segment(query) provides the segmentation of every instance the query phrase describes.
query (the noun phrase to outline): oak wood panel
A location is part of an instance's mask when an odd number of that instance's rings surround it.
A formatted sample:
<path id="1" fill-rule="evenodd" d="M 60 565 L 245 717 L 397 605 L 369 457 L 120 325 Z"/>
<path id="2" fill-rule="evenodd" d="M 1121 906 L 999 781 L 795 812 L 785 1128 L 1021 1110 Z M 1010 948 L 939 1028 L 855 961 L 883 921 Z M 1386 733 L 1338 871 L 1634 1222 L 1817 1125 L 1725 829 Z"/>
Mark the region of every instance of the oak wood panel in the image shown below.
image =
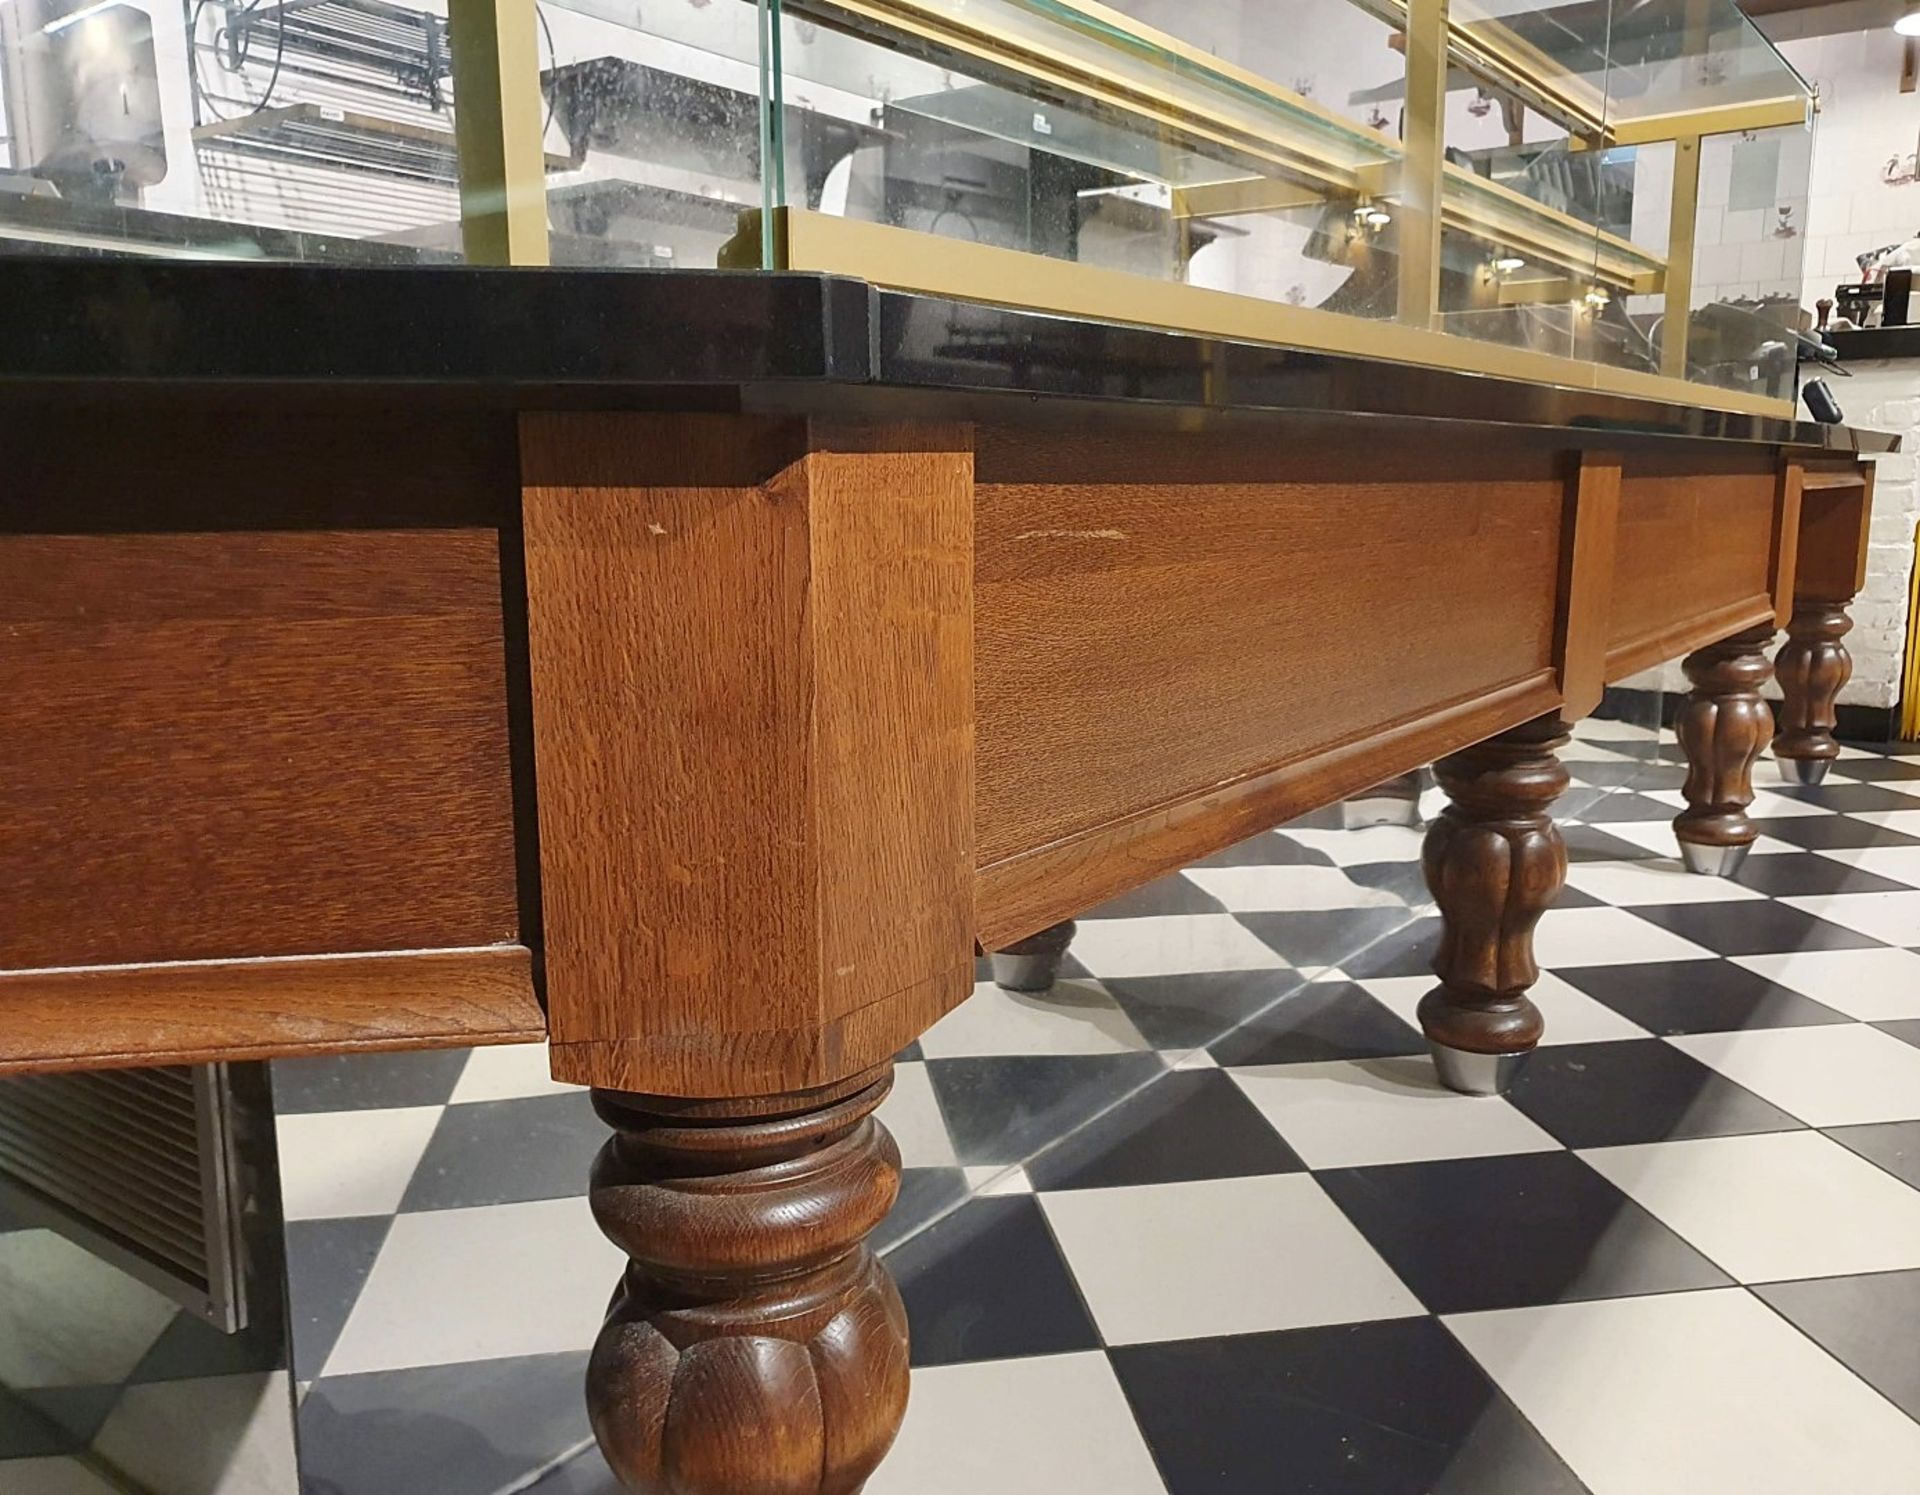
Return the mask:
<path id="1" fill-rule="evenodd" d="M 1840 602 L 1851 599 L 1865 583 L 1875 467 L 1867 463 L 1843 468 L 1809 469 L 1804 477 L 1798 555 L 1794 591 L 1797 596 Z"/>
<path id="2" fill-rule="evenodd" d="M 1067 899 L 1094 899 L 1157 874 L 1230 824 L 1246 833 L 1311 787 L 1347 782 L 1349 760 L 1290 779 L 1276 773 L 1503 689 L 1529 690 L 1552 665 L 1567 465 L 1557 453 L 1212 441 L 1155 434 L 1134 443 L 1023 429 L 983 429 L 978 440 L 976 506 L 977 808 L 982 942 L 1002 944 L 1077 910 Z M 1000 866 L 1080 838 L 1097 838 L 1100 856 L 1051 851 L 1046 865 L 1075 879 L 1052 894 Z M 1421 762 L 1391 752 L 1356 758 L 1376 780 Z M 1209 833 L 1176 807 L 1202 801 L 1227 820 Z M 1533 692 L 1528 715 L 1557 705 Z"/>
<path id="3" fill-rule="evenodd" d="M 1568 496 L 1571 510 L 1560 588 L 1557 655 L 1564 716 L 1573 721 L 1597 707 L 1604 692 L 1605 656 L 1611 624 L 1611 603 L 1617 550 L 1621 465 L 1618 454 L 1586 453 L 1579 458 Z"/>
<path id="4" fill-rule="evenodd" d="M 73 1068 L 194 1063 L 291 1055 L 536 1041 L 544 1036 L 544 1018 L 533 991 L 530 951 L 518 944 L 475 949 L 28 971 L 0 974 L 0 1074 Z"/>
<path id="5" fill-rule="evenodd" d="M 4 847 L 8 913 L 0 928 L 0 968 L 28 968 L 512 943 L 518 929 L 497 542 L 493 529 L 451 529 L 0 534 L 0 693 L 7 701 L 7 751 L 0 759 L 0 847 Z"/>
<path id="6" fill-rule="evenodd" d="M 1273 770 L 1108 823 L 1093 830 L 981 868 L 975 890 L 979 939 L 985 949 L 1000 949 L 1108 898 L 1308 811 L 1325 806 L 1459 748 L 1556 709 L 1560 696 L 1552 670 L 1544 669 L 1524 680 L 1394 723 Z"/>
<path id="7" fill-rule="evenodd" d="M 1733 449 L 1704 455 L 1690 450 L 1670 457 L 1635 453 L 1623 471 L 1614 587 L 1606 675 L 1609 682 L 1773 617 L 1772 577 L 1780 486 L 1773 453 Z"/>
<path id="8" fill-rule="evenodd" d="M 1776 628 L 1784 628 L 1791 619 L 1807 472 L 1803 463 L 1790 460 L 1782 463 L 1779 470 L 1779 488 L 1770 567 L 1770 579 Z"/>
<path id="9" fill-rule="evenodd" d="M 557 1076 L 610 1088 L 694 1097 L 762 1094 L 821 1085 L 882 1062 L 971 989 L 971 454 L 966 431 L 932 426 L 841 430 L 795 420 L 558 413 L 523 417 L 525 538 L 549 1002 Z"/>

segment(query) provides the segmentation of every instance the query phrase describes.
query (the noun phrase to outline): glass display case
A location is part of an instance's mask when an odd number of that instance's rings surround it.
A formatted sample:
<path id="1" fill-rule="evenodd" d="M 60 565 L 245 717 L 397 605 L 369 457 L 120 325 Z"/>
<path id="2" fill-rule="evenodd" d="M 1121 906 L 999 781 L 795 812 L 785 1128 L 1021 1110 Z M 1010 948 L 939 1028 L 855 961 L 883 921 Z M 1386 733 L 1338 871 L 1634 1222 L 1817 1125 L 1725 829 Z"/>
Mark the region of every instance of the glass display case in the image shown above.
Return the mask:
<path id="1" fill-rule="evenodd" d="M 186 0 L 0 0 L 0 252 L 100 251 L 392 262 L 418 260 L 835 271 L 930 294 L 1769 412 L 1792 400 L 1812 92 L 1728 0 L 765 0 Z"/>

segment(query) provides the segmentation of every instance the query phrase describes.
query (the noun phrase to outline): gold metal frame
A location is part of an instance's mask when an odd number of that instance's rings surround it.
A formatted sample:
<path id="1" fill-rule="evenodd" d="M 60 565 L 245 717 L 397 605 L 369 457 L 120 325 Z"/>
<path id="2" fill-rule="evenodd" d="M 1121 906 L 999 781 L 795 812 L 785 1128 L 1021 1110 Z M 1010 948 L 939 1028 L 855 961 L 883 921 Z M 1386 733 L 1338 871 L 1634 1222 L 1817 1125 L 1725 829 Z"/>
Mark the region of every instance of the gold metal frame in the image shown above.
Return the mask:
<path id="1" fill-rule="evenodd" d="M 780 268 L 848 275 L 890 288 L 1034 310 L 1436 367 L 1752 414 L 1791 414 L 1791 402 L 1467 338 L 1387 320 L 1369 320 L 945 237 L 788 207 L 777 210 L 774 240 Z M 758 224 L 743 225 L 743 236 L 758 239 Z"/>
<path id="2" fill-rule="evenodd" d="M 1063 0 L 1098 34 L 1177 59 L 1181 69 L 1218 81 L 1229 102 L 1209 110 L 1192 95 L 1089 55 L 1069 55 L 1005 36 L 951 0 L 788 0 L 788 9 L 859 34 L 902 37 L 1030 79 L 1051 93 L 1120 111 L 1174 138 L 1228 150 L 1271 174 L 1175 189 L 1175 218 L 1226 217 L 1344 200 L 1392 202 L 1400 266 L 1397 322 L 1365 320 L 781 207 L 779 261 L 791 268 L 847 273 L 903 289 L 1368 356 L 1769 415 L 1791 415 L 1793 403 L 1685 381 L 1700 140 L 1707 135 L 1807 123 L 1813 103 L 1798 95 L 1627 120 L 1609 120 L 1603 97 L 1576 78 L 1554 75 L 1553 64 L 1499 21 L 1452 16 L 1448 0 L 1355 0 L 1407 32 L 1406 143 L 1372 131 L 1294 92 L 1090 0 Z M 1442 120 L 1450 65 L 1499 82 L 1566 123 L 1582 148 L 1675 141 L 1676 165 L 1668 255 L 1655 254 L 1445 161 Z M 546 264 L 544 117 L 532 0 L 450 0 L 454 65 L 462 83 L 457 114 L 463 223 L 468 255 L 475 263 Z M 1538 301 L 1584 284 L 1626 294 L 1665 294 L 1667 312 L 1662 374 L 1627 370 L 1436 332 L 1442 230 L 1514 247 L 1548 273 L 1500 289 L 1500 302 Z M 1240 115 L 1229 96 L 1250 100 L 1266 117 Z"/>

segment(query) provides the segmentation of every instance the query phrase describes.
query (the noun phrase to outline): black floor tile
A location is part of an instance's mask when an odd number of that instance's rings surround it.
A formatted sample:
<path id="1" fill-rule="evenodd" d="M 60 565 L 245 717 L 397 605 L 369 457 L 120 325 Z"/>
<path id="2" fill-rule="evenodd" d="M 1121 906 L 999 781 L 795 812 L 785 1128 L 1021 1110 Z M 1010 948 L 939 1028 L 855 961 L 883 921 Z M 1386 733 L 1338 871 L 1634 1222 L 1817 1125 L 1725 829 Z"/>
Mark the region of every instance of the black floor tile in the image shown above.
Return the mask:
<path id="1" fill-rule="evenodd" d="M 1880 941 L 1772 900 L 1749 900 L 1656 906 L 1637 906 L 1629 910 L 1634 915 L 1722 955 L 1745 955 L 1876 947 Z"/>
<path id="2" fill-rule="evenodd" d="M 1252 912 L 1235 915 L 1241 923 L 1295 967 L 1344 966 L 1345 960 L 1376 941 L 1410 924 L 1411 912 L 1398 906 L 1279 912 Z"/>
<path id="3" fill-rule="evenodd" d="M 1912 1270 L 1770 1284 L 1752 1290 L 1910 1416 L 1920 1420 L 1920 1338 L 1911 1328 L 1920 1324 L 1920 1272 Z"/>
<path id="4" fill-rule="evenodd" d="M 444 1104 L 449 1100 L 472 1051 L 457 1049 L 278 1059 L 270 1065 L 275 1112 L 286 1114 L 409 1107 Z"/>
<path id="5" fill-rule="evenodd" d="M 1651 1038 L 1541 1047 L 1526 1061 L 1506 1098 L 1566 1146 L 1580 1148 L 1636 1144 L 1666 1140 L 1800 1129 L 1801 1122 L 1669 1044 Z"/>
<path id="6" fill-rule="evenodd" d="M 1342 869 L 1349 881 L 1358 886 L 1389 894 L 1409 904 L 1428 902 L 1430 898 L 1419 861 L 1409 860 L 1349 864 Z"/>
<path id="7" fill-rule="evenodd" d="M 295 1381 L 310 1381 L 319 1377 L 376 1260 L 393 1221 L 391 1215 L 291 1221 L 285 1227 L 292 1368 Z"/>
<path id="8" fill-rule="evenodd" d="M 43 1415 L 41 1411 L 20 1398 L 4 1386 L 0 1386 L 0 1461 L 57 1456 L 78 1451 L 85 1443 Z M 7 1480 L 4 1464 L 0 1462 L 0 1486 Z"/>
<path id="9" fill-rule="evenodd" d="M 198 1316 L 184 1312 L 177 1314 L 144 1355 L 128 1377 L 130 1385 L 256 1373 L 289 1368 L 288 1348 L 277 1301 L 255 1305 L 255 1318 L 239 1332 L 228 1335 Z"/>
<path id="10" fill-rule="evenodd" d="M 1215 971 L 1151 977 L 1108 978 L 1100 983 L 1126 1013 L 1149 1043 L 1162 1050 L 1192 1050 L 1208 1045 L 1305 982 L 1306 977 L 1291 969 L 1261 969 L 1244 971 Z"/>
<path id="11" fill-rule="evenodd" d="M 1171 1495 L 1273 1495 L 1277 1492 L 1350 1492 L 1354 1495 L 1576 1495 L 1585 1489 L 1438 1321 L 1418 1318 L 1116 1348 L 1109 1355 Z"/>
<path id="12" fill-rule="evenodd" d="M 1265 832 L 1205 858 L 1193 864 L 1202 867 L 1223 867 L 1257 865 L 1334 865 L 1332 857 L 1323 851 L 1309 847 L 1278 832 Z"/>
<path id="13" fill-rule="evenodd" d="M 608 1136 L 606 1126 L 594 1114 L 586 1091 L 448 1107 L 442 1114 L 402 1200 L 402 1212 L 490 1205 L 585 1195 L 591 1162 Z"/>
<path id="14" fill-rule="evenodd" d="M 1904 1019 L 1871 1024 L 1879 1030 L 1920 1048 L 1920 1019 Z"/>
<path id="15" fill-rule="evenodd" d="M 1675 763 L 1632 761 L 1624 762 L 1569 759 L 1565 763 L 1574 779 L 1590 785 L 1632 789 L 1643 792 L 1653 790 L 1677 790 L 1683 786 L 1687 773 L 1685 766 Z"/>
<path id="16" fill-rule="evenodd" d="M 1772 897 L 1821 896 L 1839 893 L 1909 891 L 1911 886 L 1811 852 L 1749 856 L 1733 880 Z"/>
<path id="17" fill-rule="evenodd" d="M 875 1252 L 885 1253 L 966 1198 L 969 1191 L 964 1172 L 959 1168 L 903 1168 L 898 1199 L 886 1219 L 869 1239 Z"/>
<path id="18" fill-rule="evenodd" d="M 1648 822 L 1671 821 L 1678 812 L 1668 803 L 1622 789 L 1608 795 L 1580 813 L 1579 818 L 1590 823 L 1602 825 L 1615 822 Z"/>
<path id="19" fill-rule="evenodd" d="M 1427 1047 L 1421 1034 L 1355 983 L 1317 982 L 1303 985 L 1244 1026 L 1218 1040 L 1209 1051 L 1221 1065 L 1262 1065 L 1380 1057 L 1423 1053 Z"/>
<path id="20" fill-rule="evenodd" d="M 964 1165 L 1021 1163 L 1048 1143 L 1102 1111 L 1128 1091 L 1165 1070 L 1164 1060 L 1155 1052 L 1119 1055 L 979 1057 L 928 1060 L 926 1066 L 959 1160 Z"/>
<path id="21" fill-rule="evenodd" d="M 1920 758 L 1873 757 L 1861 759 L 1850 759 L 1842 763 L 1837 763 L 1834 772 L 1842 774 L 1849 779 L 1879 782 L 1920 779 Z"/>
<path id="22" fill-rule="evenodd" d="M 1405 976 L 1429 976 L 1433 974 L 1432 962 L 1440 941 L 1441 919 L 1436 915 L 1423 915 L 1359 950 L 1342 958 L 1337 964 L 1348 975 L 1358 980 Z"/>
<path id="23" fill-rule="evenodd" d="M 298 1410 L 302 1489 L 314 1493 L 404 1492 L 408 1495 L 467 1495 L 516 1487 L 529 1473 L 591 1437 L 581 1390 L 587 1356 L 585 1350 L 324 1378 L 313 1385 Z"/>
<path id="24" fill-rule="evenodd" d="M 1718 1268 L 1577 1157 L 1565 1151 L 1333 1170 L 1314 1176 L 1409 1288 L 1435 1313 L 1452 1313 L 1722 1286 L 1730 1281 Z"/>
<path id="25" fill-rule="evenodd" d="M 1753 1028 L 1827 1024 L 1850 1021 L 1844 1015 L 1722 958 L 1558 969 L 1553 974 L 1658 1036 Z"/>
<path id="26" fill-rule="evenodd" d="M 1827 1129 L 1826 1135 L 1917 1189 L 1920 1189 L 1920 1121 L 1899 1121 Z"/>
<path id="27" fill-rule="evenodd" d="M 114 1384 L 46 1387 L 17 1389 L 12 1393 L 65 1438 L 70 1452 L 88 1449 L 124 1393 L 125 1386 Z M 4 1471 L 0 1471 L 0 1488 L 5 1488 Z"/>
<path id="28" fill-rule="evenodd" d="M 1871 783 L 1829 783 L 1816 786 L 1780 784 L 1766 786 L 1766 792 L 1818 806 L 1831 811 L 1850 814 L 1920 809 L 1920 798 Z"/>
<path id="29" fill-rule="evenodd" d="M 1303 1171 L 1303 1163 L 1225 1072 L 1215 1069 L 1170 1072 L 1031 1161 L 1026 1168 L 1036 1190 L 1058 1190 L 1144 1185 Z"/>
<path id="30" fill-rule="evenodd" d="M 1153 881 L 1076 916 L 1080 920 L 1127 918 L 1184 914 L 1214 914 L 1226 912 L 1225 905 L 1194 882 L 1177 873 Z"/>
<path id="31" fill-rule="evenodd" d="M 1660 853 L 1610 834 L 1598 828 L 1582 824 L 1561 827 L 1570 862 L 1654 860 Z"/>
<path id="32" fill-rule="evenodd" d="M 1762 835 L 1808 850 L 1856 849 L 1875 846 L 1903 846 L 1920 845 L 1920 837 L 1911 836 L 1846 815 L 1835 814 L 1822 816 L 1770 817 L 1761 822 Z"/>
<path id="33" fill-rule="evenodd" d="M 910 1322 L 912 1363 L 921 1366 L 1097 1349 L 1099 1337 L 1043 1217 L 1036 1197 L 1026 1196 L 975 1198 L 889 1254 L 888 1264 L 902 1292 Z"/>

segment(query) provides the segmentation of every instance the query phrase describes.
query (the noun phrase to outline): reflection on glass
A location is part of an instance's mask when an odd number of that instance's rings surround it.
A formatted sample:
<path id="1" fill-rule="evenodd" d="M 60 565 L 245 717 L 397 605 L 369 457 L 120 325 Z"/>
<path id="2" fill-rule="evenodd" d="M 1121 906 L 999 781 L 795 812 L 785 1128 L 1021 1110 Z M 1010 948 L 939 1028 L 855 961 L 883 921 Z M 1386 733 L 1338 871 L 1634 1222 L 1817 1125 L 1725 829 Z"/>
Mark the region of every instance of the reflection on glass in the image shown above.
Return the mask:
<path id="1" fill-rule="evenodd" d="M 0 5 L 0 104 L 7 139 L 0 174 L 0 251 L 106 248 L 148 253 L 393 261 L 457 256 L 459 249 L 458 157 L 452 126 L 453 90 L 444 6 L 393 0 L 194 0 L 188 5 L 113 0 L 5 0 Z"/>

